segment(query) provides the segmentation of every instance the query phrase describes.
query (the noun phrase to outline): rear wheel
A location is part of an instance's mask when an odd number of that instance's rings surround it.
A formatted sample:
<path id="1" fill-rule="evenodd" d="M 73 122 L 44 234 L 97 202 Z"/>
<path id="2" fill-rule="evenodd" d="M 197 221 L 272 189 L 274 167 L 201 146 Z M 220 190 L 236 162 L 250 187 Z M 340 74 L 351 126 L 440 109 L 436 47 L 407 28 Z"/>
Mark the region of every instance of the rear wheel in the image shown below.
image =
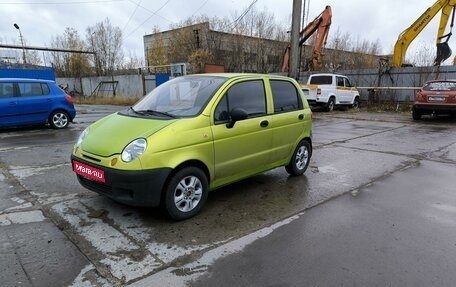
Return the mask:
<path id="1" fill-rule="evenodd" d="M 422 115 L 417 111 L 415 110 L 417 109 L 413 109 L 412 112 L 412 116 L 413 120 L 420 120 Z"/>
<path id="2" fill-rule="evenodd" d="M 62 129 L 68 127 L 70 120 L 69 116 L 66 112 L 62 111 L 55 111 L 51 113 L 51 114 L 48 121 L 51 127 L 55 129 Z"/>
<path id="3" fill-rule="evenodd" d="M 167 185 L 165 191 L 165 199 L 164 206 L 170 217 L 176 220 L 181 220 L 189 218 L 197 214 L 205 203 L 208 195 L 208 181 L 206 175 L 201 169 L 194 167 L 186 167 L 174 174 Z"/>
<path id="4" fill-rule="evenodd" d="M 305 140 L 302 140 L 297 146 L 289 163 L 285 168 L 288 173 L 292 175 L 299 175 L 303 174 L 306 170 L 309 164 L 311 156 L 311 147 L 309 142 Z"/>
<path id="5" fill-rule="evenodd" d="M 328 112 L 332 112 L 334 109 L 335 105 L 335 101 L 334 97 L 331 97 L 328 101 L 326 108 L 326 109 Z"/>

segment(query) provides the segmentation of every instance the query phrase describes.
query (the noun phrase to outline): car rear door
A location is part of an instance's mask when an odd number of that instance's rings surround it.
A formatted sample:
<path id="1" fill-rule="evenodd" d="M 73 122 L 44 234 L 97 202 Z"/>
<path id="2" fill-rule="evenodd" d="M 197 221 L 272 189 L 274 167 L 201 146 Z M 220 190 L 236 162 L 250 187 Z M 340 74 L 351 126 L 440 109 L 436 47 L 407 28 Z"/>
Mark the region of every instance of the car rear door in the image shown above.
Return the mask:
<path id="1" fill-rule="evenodd" d="M 273 99 L 274 112 L 272 126 L 271 124 L 273 138 L 272 145 L 273 152 L 271 154 L 270 162 L 273 164 L 282 163 L 285 159 L 289 158 L 293 151 L 296 144 L 302 137 L 305 132 L 306 122 L 311 120 L 311 113 L 310 109 L 304 109 L 305 104 L 302 100 L 300 93 L 294 84 L 290 81 L 277 79 L 278 80 L 270 80 L 270 83 Z"/>
<path id="2" fill-rule="evenodd" d="M 214 177 L 213 184 L 217 186 L 263 171 L 270 157 L 272 137 L 272 131 L 270 127 L 272 116 L 267 114 L 266 95 L 264 82 L 261 78 L 254 80 L 246 80 L 237 82 L 230 86 L 224 94 L 214 110 L 212 130 L 214 142 Z M 238 121 L 231 127 L 226 124 L 230 122 L 230 111 L 236 108 L 240 108 L 246 111 L 248 115 L 246 119 Z"/>
<path id="3" fill-rule="evenodd" d="M 52 104 L 52 100 L 50 90 L 46 83 L 34 82 L 18 82 L 19 97 L 17 99 L 17 106 L 19 113 L 17 116 L 18 121 L 23 124 L 43 124 L 47 122 L 47 121 Z"/>

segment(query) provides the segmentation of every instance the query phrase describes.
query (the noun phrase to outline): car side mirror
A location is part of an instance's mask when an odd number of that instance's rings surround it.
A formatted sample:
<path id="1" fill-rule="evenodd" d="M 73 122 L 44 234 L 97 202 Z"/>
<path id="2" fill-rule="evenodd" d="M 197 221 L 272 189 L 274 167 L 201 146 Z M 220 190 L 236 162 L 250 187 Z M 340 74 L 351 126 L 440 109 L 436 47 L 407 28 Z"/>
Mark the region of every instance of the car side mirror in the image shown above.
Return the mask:
<path id="1" fill-rule="evenodd" d="M 230 120 L 226 125 L 227 128 L 232 128 L 237 121 L 243 120 L 247 118 L 248 116 L 247 112 L 243 109 L 239 108 L 235 108 L 231 110 L 230 115 Z"/>

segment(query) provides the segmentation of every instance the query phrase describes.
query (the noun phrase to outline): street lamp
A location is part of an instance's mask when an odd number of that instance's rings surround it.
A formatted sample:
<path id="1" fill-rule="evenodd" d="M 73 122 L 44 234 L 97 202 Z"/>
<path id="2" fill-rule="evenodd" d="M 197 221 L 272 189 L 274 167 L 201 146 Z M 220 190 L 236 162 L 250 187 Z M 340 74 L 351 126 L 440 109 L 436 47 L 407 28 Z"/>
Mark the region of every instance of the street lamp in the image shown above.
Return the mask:
<path id="1" fill-rule="evenodd" d="M 23 39 L 23 37 L 21 33 L 20 27 L 19 27 L 15 22 L 13 26 L 19 31 L 19 33 L 21 42 L 23 51 L 23 61 L 25 65 L 26 63 L 26 57 L 24 44 Z"/>

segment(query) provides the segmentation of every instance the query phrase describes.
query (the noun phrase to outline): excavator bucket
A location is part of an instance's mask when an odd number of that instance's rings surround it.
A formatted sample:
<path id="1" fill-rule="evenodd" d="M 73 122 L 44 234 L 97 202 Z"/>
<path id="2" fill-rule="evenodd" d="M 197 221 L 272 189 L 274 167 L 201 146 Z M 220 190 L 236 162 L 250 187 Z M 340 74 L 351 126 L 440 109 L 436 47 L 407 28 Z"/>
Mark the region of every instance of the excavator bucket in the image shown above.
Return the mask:
<path id="1" fill-rule="evenodd" d="M 436 58 L 434 62 L 434 66 L 438 66 L 444 61 L 450 57 L 452 53 L 451 49 L 448 44 L 447 42 L 437 43 L 437 54 Z"/>

